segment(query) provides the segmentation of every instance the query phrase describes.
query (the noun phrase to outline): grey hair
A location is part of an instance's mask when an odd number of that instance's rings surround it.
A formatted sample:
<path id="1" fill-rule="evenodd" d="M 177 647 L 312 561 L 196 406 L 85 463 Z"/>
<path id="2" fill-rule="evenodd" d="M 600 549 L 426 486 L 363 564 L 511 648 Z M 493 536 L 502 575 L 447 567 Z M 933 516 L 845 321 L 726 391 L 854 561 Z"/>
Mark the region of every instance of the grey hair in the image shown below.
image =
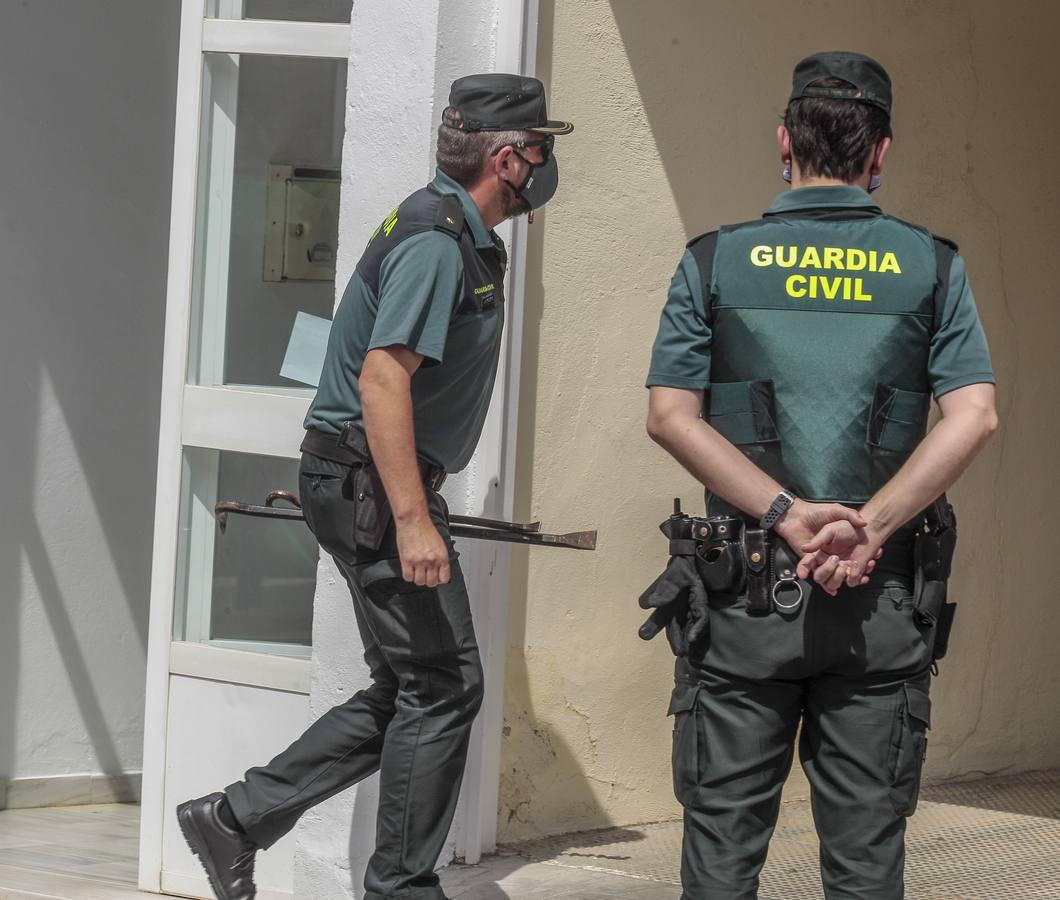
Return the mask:
<path id="1" fill-rule="evenodd" d="M 532 138 L 529 132 L 521 130 L 499 131 L 466 131 L 444 124 L 438 128 L 436 159 L 437 167 L 463 187 L 470 187 L 478 180 L 488 159 L 501 148 Z M 446 120 L 459 121 L 459 111 L 448 107 L 445 112 Z"/>

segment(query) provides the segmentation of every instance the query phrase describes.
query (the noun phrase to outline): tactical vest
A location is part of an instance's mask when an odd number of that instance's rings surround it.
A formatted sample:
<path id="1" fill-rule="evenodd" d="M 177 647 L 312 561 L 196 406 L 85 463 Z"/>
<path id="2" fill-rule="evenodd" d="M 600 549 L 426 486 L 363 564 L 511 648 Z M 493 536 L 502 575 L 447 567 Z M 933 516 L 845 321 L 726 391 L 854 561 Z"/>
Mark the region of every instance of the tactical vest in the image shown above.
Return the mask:
<path id="1" fill-rule="evenodd" d="M 837 207 L 830 209 L 785 210 L 749 223 L 721 228 L 690 241 L 689 248 L 699 267 L 711 332 L 711 385 L 705 401 L 704 418 L 753 461 L 801 498 L 861 505 L 895 474 L 926 434 L 931 395 L 928 373 L 929 347 L 940 318 L 956 246 L 915 226 L 866 208 Z"/>
<path id="2" fill-rule="evenodd" d="M 476 247 L 473 235 L 465 223 L 463 207 L 456 195 L 442 194 L 429 186 L 413 193 L 402 202 L 373 233 L 355 268 L 375 296 L 379 296 L 379 279 L 381 266 L 387 255 L 406 239 L 425 231 L 438 230 L 457 240 L 462 257 L 464 272 L 464 292 L 455 314 L 459 316 L 491 311 L 494 307 L 503 308 L 503 283 L 507 265 L 507 255 L 502 244 L 480 249 Z M 475 293 L 475 288 L 482 285 L 493 285 L 491 291 Z"/>
<path id="3" fill-rule="evenodd" d="M 504 319 L 504 279 L 508 260 L 503 244 L 498 238 L 490 246 L 478 248 L 457 195 L 441 194 L 429 185 L 406 198 L 375 231 L 355 269 L 374 296 L 378 297 L 381 266 L 389 253 L 410 237 L 431 230 L 441 231 L 457 241 L 463 264 L 463 289 L 450 321 L 444 362 L 436 367 L 427 362 L 413 375 L 413 404 L 426 395 L 433 406 L 444 404 L 447 415 L 433 415 L 430 421 L 417 420 L 417 440 L 425 452 L 442 441 L 440 431 L 450 437 L 443 441 L 451 445 L 444 457 L 431 460 L 457 472 L 470 460 L 484 423 L 497 370 L 502 342 Z M 446 399 L 452 389 L 464 390 L 463 403 L 450 405 Z"/>

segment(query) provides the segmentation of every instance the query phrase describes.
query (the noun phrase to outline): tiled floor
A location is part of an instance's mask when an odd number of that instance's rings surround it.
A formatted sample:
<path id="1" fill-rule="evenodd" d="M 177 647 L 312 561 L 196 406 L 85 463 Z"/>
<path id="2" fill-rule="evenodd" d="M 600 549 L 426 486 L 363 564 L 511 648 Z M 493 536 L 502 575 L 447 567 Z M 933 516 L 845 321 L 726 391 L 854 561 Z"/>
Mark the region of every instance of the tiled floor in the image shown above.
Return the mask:
<path id="1" fill-rule="evenodd" d="M 136 891 L 139 807 L 132 805 L 95 805 L 0 811 L 0 900 L 22 900 L 58 897 L 62 900 L 123 900 L 156 896 Z"/>
<path id="2" fill-rule="evenodd" d="M 927 789 L 910 831 L 907 876 L 909 900 L 1060 900 L 1060 772 L 1045 772 Z M 519 845 L 476 866 L 451 866 L 443 872 L 443 883 L 452 900 L 676 900 L 680 895 L 678 884 L 680 824 L 671 822 L 563 836 Z M 139 810 L 136 806 L 114 805 L 0 811 L 0 900 L 128 900 L 156 896 L 135 891 Z M 786 803 L 762 880 L 761 900 L 808 900 L 821 897 L 817 874 L 817 845 L 806 803 Z"/>

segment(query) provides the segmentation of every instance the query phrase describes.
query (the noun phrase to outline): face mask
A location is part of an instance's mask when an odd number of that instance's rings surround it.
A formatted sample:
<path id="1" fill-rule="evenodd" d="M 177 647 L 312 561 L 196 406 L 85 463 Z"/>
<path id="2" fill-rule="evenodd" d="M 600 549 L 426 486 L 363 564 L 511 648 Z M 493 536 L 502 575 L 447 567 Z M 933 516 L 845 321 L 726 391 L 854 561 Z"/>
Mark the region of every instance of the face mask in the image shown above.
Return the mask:
<path id="1" fill-rule="evenodd" d="M 526 202 L 531 211 L 539 208 L 546 204 L 554 195 L 558 187 L 558 165 L 555 155 L 551 154 L 545 163 L 538 165 L 528 162 L 530 171 L 524 184 L 518 188 L 508 183 L 518 196 Z"/>
<path id="2" fill-rule="evenodd" d="M 882 181 L 881 177 L 878 175 L 873 175 L 870 177 L 870 181 L 867 191 L 871 193 L 878 189 L 881 185 Z"/>

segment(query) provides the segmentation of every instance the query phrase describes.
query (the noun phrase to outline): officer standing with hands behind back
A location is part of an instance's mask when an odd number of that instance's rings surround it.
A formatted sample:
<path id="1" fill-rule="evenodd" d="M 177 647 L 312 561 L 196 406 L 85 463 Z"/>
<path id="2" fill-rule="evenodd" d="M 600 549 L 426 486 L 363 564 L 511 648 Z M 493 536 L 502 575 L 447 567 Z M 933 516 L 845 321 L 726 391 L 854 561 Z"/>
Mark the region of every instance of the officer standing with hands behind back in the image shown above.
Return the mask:
<path id="1" fill-rule="evenodd" d="M 323 715 L 285 751 L 220 792 L 183 803 L 177 809 L 179 825 L 221 900 L 249 900 L 255 896 L 254 858 L 292 829 L 303 812 L 379 770 L 381 776 L 376 848 L 365 873 L 365 900 L 445 900 L 434 869 L 456 809 L 472 725 L 483 695 L 483 674 L 466 590 L 451 538 L 446 505 L 438 491 L 445 475 L 465 468 L 479 439 L 497 370 L 503 330 L 506 251 L 493 227 L 548 202 L 558 186 L 558 166 L 552 151 L 555 135 L 572 132 L 572 124 L 548 119 L 542 82 L 518 75 L 480 74 L 456 80 L 438 132 L 437 173 L 432 183 L 408 197 L 375 229 L 335 314 L 318 391 L 307 417 L 299 484 L 306 522 L 347 581 L 373 684 Z"/>
<path id="2" fill-rule="evenodd" d="M 904 821 L 915 809 L 930 717 L 929 687 L 932 663 L 943 654 L 954 605 L 946 602 L 945 586 L 957 531 L 945 493 L 997 427 L 993 370 L 962 260 L 953 243 L 884 213 L 873 199 L 891 143 L 891 81 L 878 62 L 856 53 L 828 51 L 799 62 L 778 140 L 783 173 L 794 189 L 780 195 L 761 219 L 713 231 L 690 242 L 671 284 L 651 360 L 648 433 L 707 487 L 707 518 L 676 515 L 663 525 L 671 541 L 671 563 L 640 601 L 655 610 L 644 637 L 666 625 L 676 653 L 674 785 L 685 811 L 682 874 L 685 900 L 754 899 L 801 724 L 800 759 L 809 781 L 821 852 L 821 874 L 827 900 L 893 900 L 904 896 Z M 942 419 L 926 431 L 932 395 Z"/>

